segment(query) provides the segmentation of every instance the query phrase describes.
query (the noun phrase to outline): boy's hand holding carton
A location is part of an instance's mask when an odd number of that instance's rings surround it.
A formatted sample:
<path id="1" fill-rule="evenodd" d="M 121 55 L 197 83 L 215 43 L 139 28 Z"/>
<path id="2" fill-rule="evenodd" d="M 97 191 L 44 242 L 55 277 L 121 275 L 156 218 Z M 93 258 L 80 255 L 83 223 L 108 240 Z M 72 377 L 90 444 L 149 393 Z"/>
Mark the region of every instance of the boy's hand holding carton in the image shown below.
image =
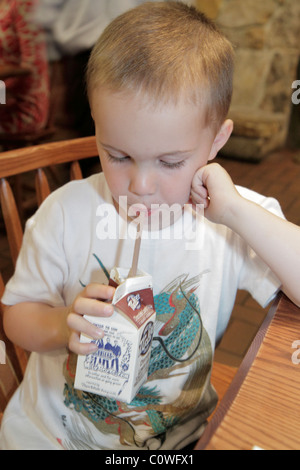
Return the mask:
<path id="1" fill-rule="evenodd" d="M 156 313 L 155 314 L 152 286 L 152 277 L 148 274 L 137 270 L 138 259 L 141 239 L 141 227 L 137 234 L 131 270 L 114 267 L 111 272 L 109 284 L 116 288 L 112 303 L 115 311 L 111 317 L 102 317 L 84 316 L 88 321 L 104 332 L 104 337 L 98 340 L 94 340 L 83 333 L 80 340 L 84 343 L 94 343 L 97 347 L 96 351 L 86 356 L 78 356 L 75 384 L 75 388 L 116 399 L 130 403 L 147 378 Z"/>

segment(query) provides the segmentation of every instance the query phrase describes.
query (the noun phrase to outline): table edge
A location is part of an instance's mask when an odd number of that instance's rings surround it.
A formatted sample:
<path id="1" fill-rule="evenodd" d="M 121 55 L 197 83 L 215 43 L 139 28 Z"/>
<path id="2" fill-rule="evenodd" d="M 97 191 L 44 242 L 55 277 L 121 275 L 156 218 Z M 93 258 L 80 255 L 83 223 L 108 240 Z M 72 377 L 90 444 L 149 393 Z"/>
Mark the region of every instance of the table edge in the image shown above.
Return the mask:
<path id="1" fill-rule="evenodd" d="M 267 331 L 274 317 L 283 294 L 279 293 L 273 301 L 264 320 L 258 330 L 244 358 L 237 371 L 237 372 L 228 388 L 213 417 L 207 426 L 203 434 L 200 438 L 194 450 L 204 450 L 221 424 L 227 412 L 231 406 L 248 373 L 262 343 L 265 337 Z"/>

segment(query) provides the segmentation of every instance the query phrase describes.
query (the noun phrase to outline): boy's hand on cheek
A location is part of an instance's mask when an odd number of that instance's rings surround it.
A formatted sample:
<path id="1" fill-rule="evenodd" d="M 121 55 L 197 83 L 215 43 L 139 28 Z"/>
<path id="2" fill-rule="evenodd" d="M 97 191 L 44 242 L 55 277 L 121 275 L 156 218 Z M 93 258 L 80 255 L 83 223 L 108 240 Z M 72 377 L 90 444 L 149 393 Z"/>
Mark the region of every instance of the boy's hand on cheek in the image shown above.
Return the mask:
<path id="1" fill-rule="evenodd" d="M 94 283 L 89 285 L 77 296 L 69 310 L 67 317 L 67 325 L 70 331 L 68 345 L 70 350 L 76 354 L 85 355 L 93 352 L 96 348 L 94 344 L 84 344 L 80 343 L 80 334 L 83 333 L 95 339 L 103 338 L 104 332 L 98 329 L 82 316 L 87 315 L 105 317 L 113 315 L 113 306 L 109 303 L 105 302 L 112 300 L 115 290 L 113 287 Z"/>
<path id="2" fill-rule="evenodd" d="M 227 218 L 230 214 L 230 210 L 238 199 L 240 197 L 228 173 L 217 163 L 211 163 L 199 169 L 195 174 L 192 182 L 191 195 L 193 203 L 198 204 L 204 204 L 205 216 L 212 222 L 228 225 Z"/>

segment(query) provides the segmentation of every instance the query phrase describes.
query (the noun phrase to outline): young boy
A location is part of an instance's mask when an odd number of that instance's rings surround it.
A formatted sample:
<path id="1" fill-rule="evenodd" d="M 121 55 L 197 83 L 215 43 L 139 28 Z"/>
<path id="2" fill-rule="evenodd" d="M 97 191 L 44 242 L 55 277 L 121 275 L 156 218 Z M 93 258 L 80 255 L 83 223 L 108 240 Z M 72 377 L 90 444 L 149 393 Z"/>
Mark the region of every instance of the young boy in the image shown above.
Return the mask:
<path id="1" fill-rule="evenodd" d="M 8 284 L 2 301 L 6 305 L 4 323 L 7 334 L 13 341 L 32 352 L 24 381 L 7 408 L 0 433 L 0 448 L 8 449 L 180 449 L 199 438 L 205 426 L 205 421 L 216 405 L 217 396 L 209 382 L 215 345 L 227 328 L 237 289 L 247 289 L 260 304 L 266 305 L 281 288 L 300 305 L 298 282 L 300 275 L 300 229 L 284 220 L 277 202 L 240 187 L 236 189 L 227 173 L 217 164 L 208 162 L 214 159 L 231 134 L 232 122 L 226 118 L 231 96 L 233 55 L 231 46 L 210 21 L 194 9 L 178 2 L 144 4 L 114 20 L 101 36 L 92 53 L 87 72 L 88 93 L 96 129 L 97 142 L 103 173 L 79 182 L 73 182 L 53 193 L 28 222 L 15 274 Z M 109 271 L 115 266 L 130 267 L 134 243 L 135 218 L 139 211 L 146 220 L 141 248 L 139 268 L 152 275 L 157 316 L 148 379 L 130 405 L 74 389 L 74 379 L 77 354 L 93 354 L 96 346 L 80 344 L 79 337 L 82 332 L 96 339 L 103 338 L 103 333 L 86 321 L 83 315 L 108 316 L 113 312 L 109 301 L 115 292 L 108 284 Z M 204 218 L 198 216 L 191 203 L 204 206 Z M 162 205 L 165 211 L 162 221 L 154 216 Z M 121 203 L 125 199 L 130 212 L 130 218 Z M 173 217 L 165 224 L 168 208 Z"/>

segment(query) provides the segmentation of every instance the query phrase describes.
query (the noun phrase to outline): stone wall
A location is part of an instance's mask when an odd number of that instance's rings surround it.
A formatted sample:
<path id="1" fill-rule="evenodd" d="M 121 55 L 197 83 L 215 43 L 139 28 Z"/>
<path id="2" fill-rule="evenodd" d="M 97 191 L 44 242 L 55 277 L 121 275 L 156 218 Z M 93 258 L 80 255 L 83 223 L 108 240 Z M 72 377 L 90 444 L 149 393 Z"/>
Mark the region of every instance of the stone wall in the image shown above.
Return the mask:
<path id="1" fill-rule="evenodd" d="M 292 106 L 291 98 L 292 94 L 292 83 L 296 78 L 297 68 L 300 52 L 300 0 L 195 0 L 197 7 L 213 19 L 234 45 L 236 53 L 234 91 L 230 115 L 235 123 L 235 129 L 232 137 L 224 149 L 223 154 L 235 157 L 259 160 L 271 151 L 284 145 L 287 137 Z"/>

